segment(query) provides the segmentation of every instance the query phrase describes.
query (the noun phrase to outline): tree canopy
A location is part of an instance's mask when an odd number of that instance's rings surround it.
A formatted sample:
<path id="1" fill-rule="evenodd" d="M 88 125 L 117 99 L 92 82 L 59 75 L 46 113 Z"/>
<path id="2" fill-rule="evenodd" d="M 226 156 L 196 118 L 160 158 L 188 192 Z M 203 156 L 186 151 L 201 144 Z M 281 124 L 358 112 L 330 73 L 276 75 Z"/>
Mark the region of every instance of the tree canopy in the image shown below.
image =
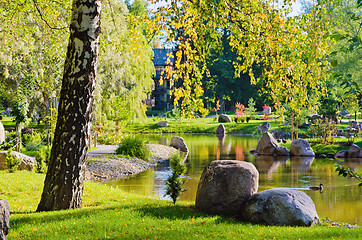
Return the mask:
<path id="1" fill-rule="evenodd" d="M 175 51 L 175 65 L 167 69 L 168 74 L 176 81 L 182 79 L 183 87 L 174 90 L 176 105 L 179 100 L 184 113 L 190 116 L 203 107 L 200 97 L 203 93 L 201 78 L 204 74 L 209 75 L 210 73 L 206 66 L 206 55 L 212 49 L 222 50 L 223 29 L 227 29 L 231 33 L 228 37 L 229 45 L 238 57 L 232 62 L 235 76 L 239 77 L 243 73 L 248 73 L 251 83 L 255 84 L 262 81 L 264 86 L 261 90 L 267 92 L 279 113 L 283 113 L 283 105 L 287 103 L 299 112 L 302 107 L 314 107 L 317 99 L 326 92 L 325 83 L 328 76 L 327 71 L 329 64 L 327 57 L 330 51 L 330 39 L 328 35 L 330 27 L 323 14 L 330 5 L 328 1 L 319 1 L 308 14 L 296 17 L 288 17 L 290 1 L 285 1 L 286 7 L 281 8 L 273 5 L 273 2 L 256 0 L 250 1 L 233 1 L 229 0 L 217 1 L 172 1 L 168 6 L 159 8 L 158 12 L 170 39 L 177 47 Z M 261 70 L 261 74 L 256 74 L 255 69 Z"/>

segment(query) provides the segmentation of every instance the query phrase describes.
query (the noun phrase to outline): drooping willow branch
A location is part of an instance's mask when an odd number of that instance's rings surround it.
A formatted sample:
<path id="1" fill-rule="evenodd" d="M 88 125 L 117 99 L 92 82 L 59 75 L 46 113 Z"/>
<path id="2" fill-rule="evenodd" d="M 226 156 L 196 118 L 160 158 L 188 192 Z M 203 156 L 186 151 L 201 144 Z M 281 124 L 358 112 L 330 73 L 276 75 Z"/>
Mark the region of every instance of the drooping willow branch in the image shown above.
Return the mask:
<path id="1" fill-rule="evenodd" d="M 60 27 L 52 27 L 45 18 L 44 18 L 40 8 L 36 0 L 32 0 L 37 11 L 42 21 L 44 21 L 47 26 L 51 29 L 56 30 L 64 30 L 69 28 L 69 26 L 58 28 Z"/>

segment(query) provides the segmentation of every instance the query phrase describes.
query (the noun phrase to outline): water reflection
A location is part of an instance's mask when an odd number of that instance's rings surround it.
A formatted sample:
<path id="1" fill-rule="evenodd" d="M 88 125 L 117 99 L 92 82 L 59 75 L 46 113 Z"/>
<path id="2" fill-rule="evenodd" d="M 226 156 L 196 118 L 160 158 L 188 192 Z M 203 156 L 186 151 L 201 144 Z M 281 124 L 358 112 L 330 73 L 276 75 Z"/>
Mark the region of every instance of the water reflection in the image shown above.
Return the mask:
<path id="1" fill-rule="evenodd" d="M 181 200 L 195 201 L 198 182 L 204 167 L 214 160 L 233 159 L 252 162 L 259 171 L 259 191 L 280 187 L 301 190 L 307 193 L 314 200 L 319 215 L 322 219 L 328 217 L 333 220 L 362 225 L 362 188 L 357 186 L 358 182 L 354 179 L 341 177 L 335 171 L 335 167 L 333 161 L 313 158 L 315 157 L 293 157 L 289 158 L 285 156 L 278 157 L 264 156 L 256 156 L 249 154 L 249 151 L 255 149 L 257 144 L 257 138 L 225 135 L 225 137 L 219 138 L 214 135 L 182 135 L 186 142 L 190 151 L 188 159 L 188 169 L 186 186 L 188 190 L 180 196 Z M 109 185 L 116 185 L 120 188 L 126 191 L 163 199 L 170 199 L 165 196 L 165 187 L 164 182 L 171 173 L 168 161 L 160 164 L 156 167 L 129 179 L 120 179 L 116 181 L 108 182 Z M 168 144 L 173 135 L 141 135 L 151 143 L 157 143 Z M 356 170 L 362 166 L 362 160 L 349 160 L 342 164 Z M 324 183 L 324 190 L 321 194 L 319 191 L 310 191 L 308 186 L 316 186 L 320 183 Z"/>

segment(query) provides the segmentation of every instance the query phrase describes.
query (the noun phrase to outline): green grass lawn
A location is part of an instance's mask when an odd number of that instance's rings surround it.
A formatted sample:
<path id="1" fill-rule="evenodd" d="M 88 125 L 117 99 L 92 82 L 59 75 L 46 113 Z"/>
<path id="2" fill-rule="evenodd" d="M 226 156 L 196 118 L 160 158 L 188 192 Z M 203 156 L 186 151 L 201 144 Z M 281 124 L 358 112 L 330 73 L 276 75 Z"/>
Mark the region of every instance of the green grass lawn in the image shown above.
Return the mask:
<path id="1" fill-rule="evenodd" d="M 40 199 L 44 179 L 44 175 L 24 171 L 11 174 L 0 170 L 0 190 L 1 198 L 9 200 L 11 211 L 10 222 L 11 228 L 7 239 L 137 239 L 362 239 L 362 228 L 348 229 L 344 227 L 332 227 L 327 224 L 323 224 L 312 227 L 274 227 L 248 224 L 229 218 L 204 214 L 194 210 L 194 202 L 177 202 L 175 206 L 169 201 L 153 199 L 124 192 L 118 189 L 110 188 L 99 183 L 85 182 L 83 209 L 38 213 L 34 212 Z"/>
<path id="2" fill-rule="evenodd" d="M 11 127 L 15 127 L 15 122 L 14 122 L 12 117 L 3 117 L 3 120 L 2 118 L 1 122 L 6 130 L 8 128 Z"/>
<path id="3" fill-rule="evenodd" d="M 215 133 L 216 129 L 220 124 L 212 118 L 199 118 L 181 121 L 170 118 L 166 118 L 170 125 L 166 127 L 158 127 L 157 124 L 160 121 L 164 121 L 165 118 L 161 119 L 157 118 L 147 118 L 141 121 L 128 124 L 124 131 L 132 133 Z M 229 123 L 222 123 L 225 127 L 227 133 L 259 134 L 256 127 L 266 121 L 260 120 L 252 120 L 247 123 L 237 123 L 233 122 Z M 271 130 L 276 130 L 282 128 L 281 122 L 272 120 L 273 121 L 269 121 L 271 124 Z"/>

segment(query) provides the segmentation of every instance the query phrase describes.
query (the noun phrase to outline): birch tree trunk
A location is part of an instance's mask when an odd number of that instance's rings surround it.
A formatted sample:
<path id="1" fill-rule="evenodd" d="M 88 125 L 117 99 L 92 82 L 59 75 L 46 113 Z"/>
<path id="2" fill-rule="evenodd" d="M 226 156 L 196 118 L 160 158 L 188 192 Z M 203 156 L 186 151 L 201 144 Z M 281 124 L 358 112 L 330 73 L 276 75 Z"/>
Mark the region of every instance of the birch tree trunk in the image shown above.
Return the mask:
<path id="1" fill-rule="evenodd" d="M 87 156 L 87 152 L 91 127 L 93 96 L 95 85 L 100 28 L 100 20 L 101 0 L 73 0 L 72 13 L 72 17 L 70 25 L 70 35 L 64 69 L 57 122 L 52 150 L 41 200 L 36 211 L 48 211 L 75 208 L 81 208 L 84 184 L 85 163 Z"/>

